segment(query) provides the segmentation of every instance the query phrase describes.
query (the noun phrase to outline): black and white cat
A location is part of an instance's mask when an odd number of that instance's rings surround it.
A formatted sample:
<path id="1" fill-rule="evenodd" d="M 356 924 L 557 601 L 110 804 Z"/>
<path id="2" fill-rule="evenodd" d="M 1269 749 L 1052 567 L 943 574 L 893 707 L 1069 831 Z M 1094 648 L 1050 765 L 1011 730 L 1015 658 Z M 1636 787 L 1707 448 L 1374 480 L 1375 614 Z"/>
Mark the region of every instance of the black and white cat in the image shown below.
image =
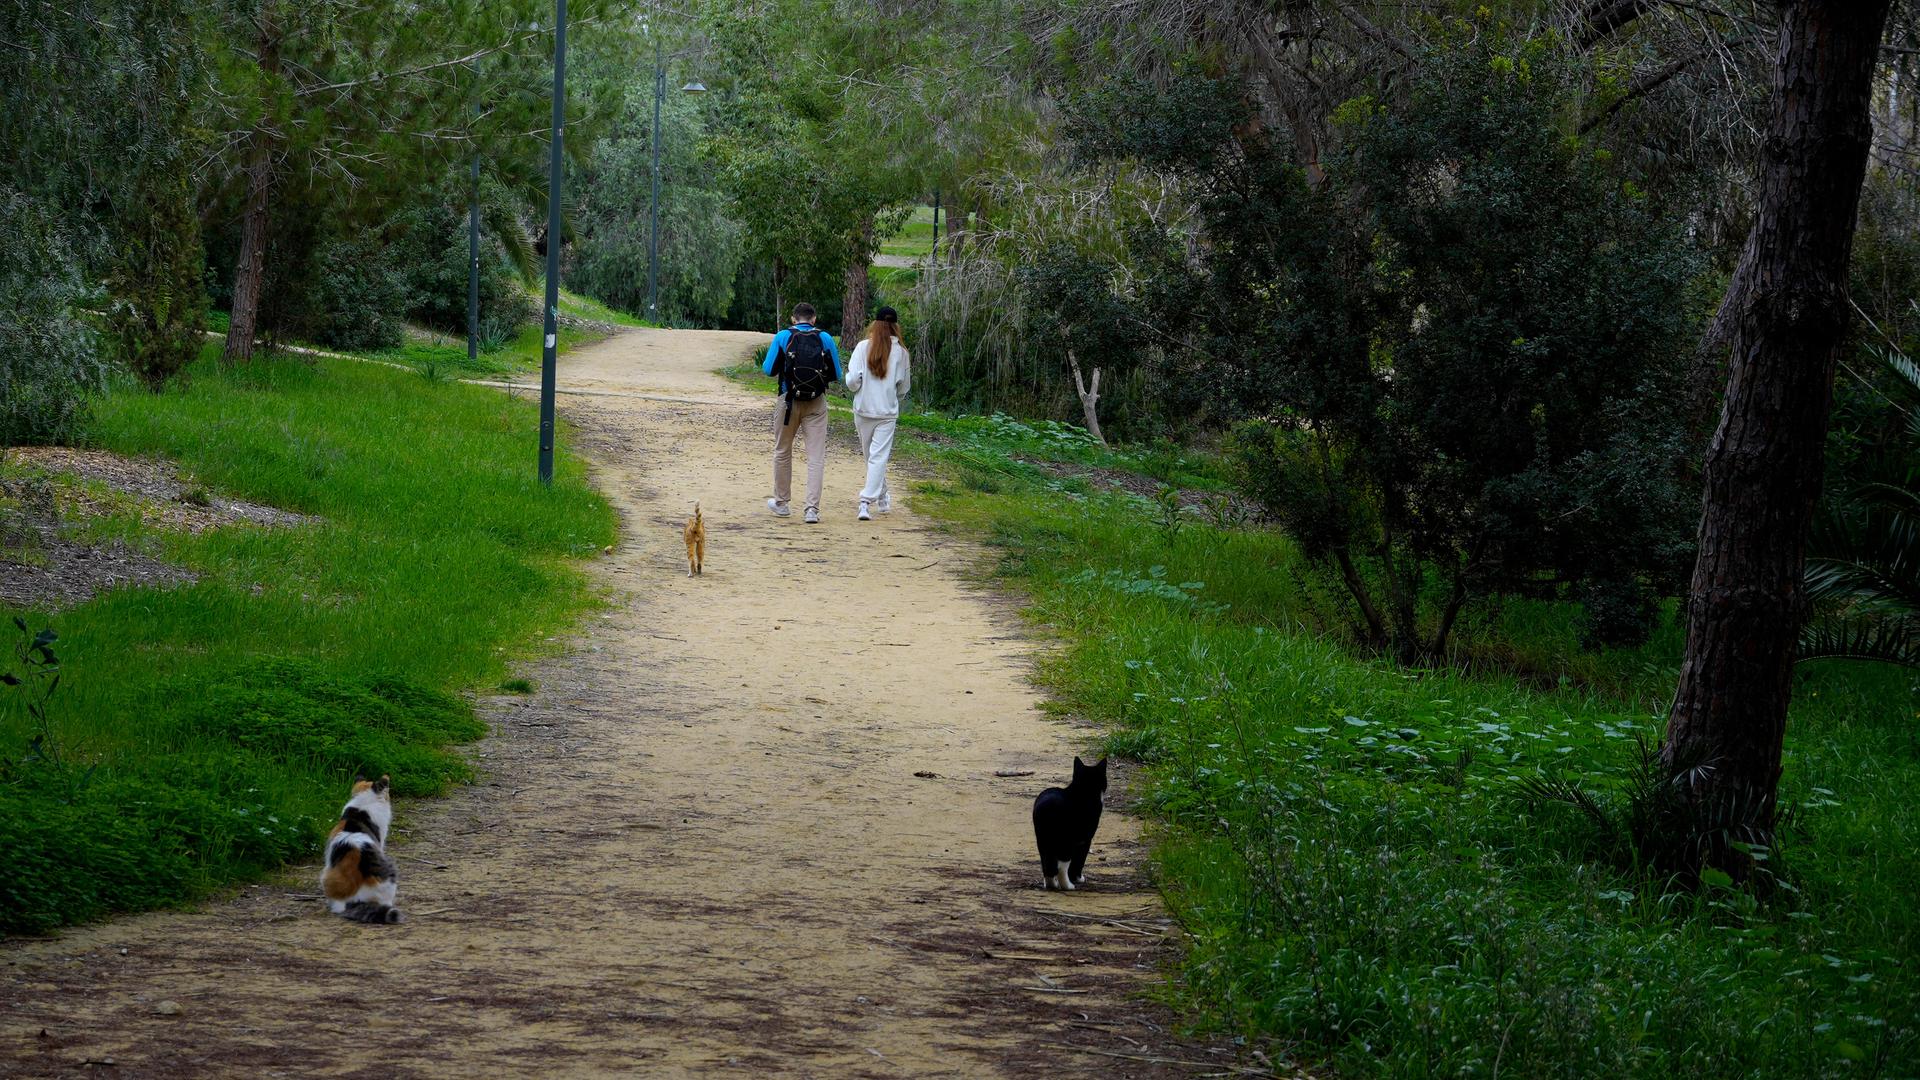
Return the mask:
<path id="1" fill-rule="evenodd" d="M 1107 782 L 1107 760 L 1103 758 L 1091 767 L 1076 756 L 1072 781 L 1066 788 L 1047 788 L 1035 799 L 1033 819 L 1043 875 L 1043 888 L 1069 890 L 1085 883 L 1084 867 L 1100 819 Z"/>

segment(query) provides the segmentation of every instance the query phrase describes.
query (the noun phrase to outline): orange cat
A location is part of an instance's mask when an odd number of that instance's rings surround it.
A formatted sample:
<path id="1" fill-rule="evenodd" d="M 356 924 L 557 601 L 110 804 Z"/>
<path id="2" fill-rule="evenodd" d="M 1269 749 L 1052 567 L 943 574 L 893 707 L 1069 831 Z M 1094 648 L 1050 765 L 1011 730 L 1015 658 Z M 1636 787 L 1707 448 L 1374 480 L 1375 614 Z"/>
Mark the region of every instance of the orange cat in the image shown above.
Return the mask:
<path id="1" fill-rule="evenodd" d="M 705 528 L 699 505 L 696 501 L 693 515 L 687 522 L 684 528 L 684 537 L 689 565 L 689 576 L 700 575 L 703 571 L 705 540 Z"/>
<path id="2" fill-rule="evenodd" d="M 384 775 L 376 781 L 358 780 L 327 841 L 321 887 L 331 911 L 351 920 L 368 923 L 399 923 L 404 916 L 396 909 L 397 871 L 391 859 L 384 854 L 384 841 L 391 825 L 390 778 Z"/>

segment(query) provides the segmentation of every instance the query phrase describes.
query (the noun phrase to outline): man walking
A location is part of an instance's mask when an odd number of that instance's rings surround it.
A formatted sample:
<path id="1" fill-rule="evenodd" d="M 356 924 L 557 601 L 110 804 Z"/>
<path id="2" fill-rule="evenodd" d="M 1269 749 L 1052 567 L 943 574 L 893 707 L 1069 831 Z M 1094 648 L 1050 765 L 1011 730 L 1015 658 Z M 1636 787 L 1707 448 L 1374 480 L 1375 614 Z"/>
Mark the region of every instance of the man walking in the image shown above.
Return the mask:
<path id="1" fill-rule="evenodd" d="M 763 365 L 763 372 L 780 380 L 774 416 L 773 495 L 766 501 L 771 513 L 784 517 L 789 515 L 793 446 L 796 434 L 803 435 L 807 463 L 807 484 L 803 520 L 809 524 L 818 524 L 827 441 L 828 409 L 825 395 L 829 385 L 842 377 L 840 360 L 832 336 L 814 327 L 815 309 L 805 302 L 796 305 L 792 314 L 793 325 L 775 335 Z"/>

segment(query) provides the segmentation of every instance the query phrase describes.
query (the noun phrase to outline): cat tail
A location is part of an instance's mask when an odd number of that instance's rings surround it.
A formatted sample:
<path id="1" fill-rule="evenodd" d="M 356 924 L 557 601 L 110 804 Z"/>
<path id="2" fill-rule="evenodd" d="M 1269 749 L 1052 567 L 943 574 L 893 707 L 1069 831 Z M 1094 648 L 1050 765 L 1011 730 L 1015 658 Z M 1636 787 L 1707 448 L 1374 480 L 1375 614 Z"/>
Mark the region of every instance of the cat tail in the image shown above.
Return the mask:
<path id="1" fill-rule="evenodd" d="M 399 910 L 389 905 L 375 901 L 352 901 L 345 904 L 341 912 L 342 916 L 351 921 L 374 924 L 392 924 L 402 922 L 404 917 Z"/>

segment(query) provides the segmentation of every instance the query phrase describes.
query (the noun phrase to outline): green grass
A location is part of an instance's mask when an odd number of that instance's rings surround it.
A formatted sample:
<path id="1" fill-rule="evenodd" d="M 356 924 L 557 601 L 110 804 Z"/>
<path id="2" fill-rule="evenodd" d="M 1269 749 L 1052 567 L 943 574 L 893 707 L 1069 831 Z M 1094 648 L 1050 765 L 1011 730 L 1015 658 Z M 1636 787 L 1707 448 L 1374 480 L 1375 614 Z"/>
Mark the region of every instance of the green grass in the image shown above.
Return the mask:
<path id="1" fill-rule="evenodd" d="M 653 328 L 656 324 L 634 315 L 610 307 L 592 298 L 563 289 L 559 293 L 559 309 L 564 314 L 631 328 Z"/>
<path id="2" fill-rule="evenodd" d="M 919 270 L 911 267 L 895 267 L 875 266 L 870 269 L 870 279 L 875 288 L 882 291 L 889 296 L 903 295 L 914 287 L 918 280 Z"/>
<path id="3" fill-rule="evenodd" d="M 914 207 L 900 230 L 882 241 L 879 253 L 922 258 L 930 254 L 934 247 L 934 209 L 926 204 Z M 943 210 L 940 220 L 940 229 L 944 232 L 947 226 L 948 212 Z"/>
<path id="4" fill-rule="evenodd" d="M 996 576 L 1030 597 L 1030 616 L 1059 637 L 1039 673 L 1056 710 L 1096 722 L 1109 751 L 1142 761 L 1160 885 L 1188 937 L 1173 997 L 1201 1028 L 1242 1036 L 1324 1074 L 1390 1076 L 1912 1076 L 1920 1069 L 1920 807 L 1920 716 L 1913 677 L 1892 669 L 1830 664 L 1801 671 L 1789 728 L 1783 796 L 1800 808 L 1771 861 L 1787 886 L 1763 904 L 1739 892 L 1668 893 L 1630 866 L 1599 857 L 1598 837 L 1578 813 L 1529 803 L 1516 781 L 1536 774 L 1570 777 L 1614 798 L 1639 738 L 1656 736 L 1673 681 L 1681 635 L 1670 621 L 1646 648 L 1581 655 L 1571 606 L 1526 602 L 1482 608 L 1467 636 L 1512 666 L 1479 674 L 1404 670 L 1358 655 L 1339 638 L 1327 582 L 1303 572 L 1287 539 L 1262 530 L 1222 530 L 1192 519 L 1170 535 L 1139 498 L 1091 493 L 1017 467 L 979 441 L 927 450 L 955 479 L 922 487 L 913 504 L 997 545 Z"/>
<path id="5" fill-rule="evenodd" d="M 478 356 L 470 360 L 465 345 L 431 341 L 409 341 L 397 348 L 360 354 L 384 362 L 412 366 L 431 378 L 446 377 L 462 378 L 510 373 L 524 369 L 527 365 L 522 356 L 510 353 L 505 349 L 479 352 Z M 524 329 L 518 336 L 525 337 Z M 537 363 L 537 350 L 533 356 Z"/>
<path id="6" fill-rule="evenodd" d="M 172 590 L 120 589 L 61 613 L 17 612 L 32 629 L 55 628 L 62 675 L 45 732 L 24 709 L 28 695 L 0 689 L 0 858 L 14 870 L 0 889 L 0 932 L 29 932 L 124 911 L 184 902 L 315 852 L 355 773 L 391 773 L 401 795 L 430 795 L 472 775 L 465 757 L 448 748 L 484 731 L 457 691 L 502 684 L 509 659 L 529 654 L 593 600 L 573 560 L 593 554 L 615 537 L 613 512 L 587 484 L 581 461 L 563 453 L 551 489 L 535 480 L 535 408 L 492 391 L 346 360 L 268 360 L 223 373 L 211 344 L 182 389 L 158 395 L 123 387 L 99 400 L 91 440 L 114 452 L 170 457 L 211 490 L 314 515 L 313 524 L 290 528 L 228 527 L 196 535 L 152 530 L 130 514 L 88 524 L 89 535 L 116 535 L 196 571 L 199 582 Z"/>
<path id="7" fill-rule="evenodd" d="M 1052 479 L 1034 462 L 1134 474 L 1185 489 L 1219 492 L 1227 490 L 1227 471 L 1220 459 L 1166 442 L 1144 445 L 1101 447 L 1084 428 L 1055 420 L 1024 421 L 1001 413 L 986 415 L 913 411 L 910 403 L 898 422 L 901 429 L 927 438 L 900 440 L 896 452 L 905 457 L 929 458 L 950 464 L 977 478 L 998 473 L 1029 478 L 1057 490 L 1086 491 L 1091 487 L 1070 477 Z M 752 390 L 774 393 L 777 381 L 761 373 L 759 353 L 715 372 Z M 848 411 L 848 396 L 842 384 L 835 384 L 829 403 L 836 411 Z"/>

